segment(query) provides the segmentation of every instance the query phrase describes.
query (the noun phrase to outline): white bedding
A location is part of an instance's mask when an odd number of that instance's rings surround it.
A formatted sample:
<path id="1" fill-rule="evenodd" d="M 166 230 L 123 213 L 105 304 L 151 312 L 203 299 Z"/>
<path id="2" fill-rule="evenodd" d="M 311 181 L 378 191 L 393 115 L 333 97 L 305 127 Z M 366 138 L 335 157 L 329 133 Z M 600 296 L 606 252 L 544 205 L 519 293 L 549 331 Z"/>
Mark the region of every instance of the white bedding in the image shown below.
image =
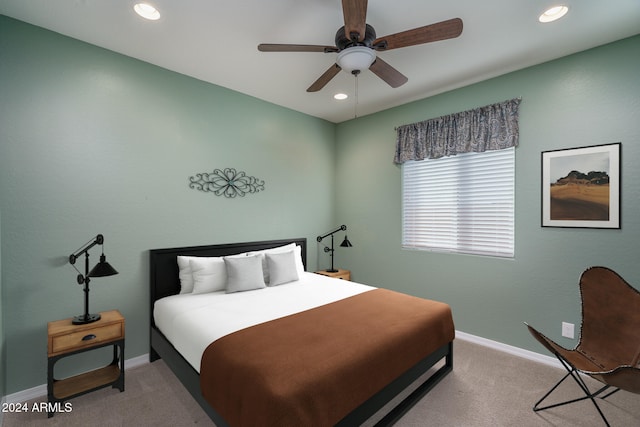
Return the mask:
<path id="1" fill-rule="evenodd" d="M 199 294 L 182 294 L 165 297 L 155 302 L 153 314 L 156 326 L 192 366 L 199 372 L 202 354 L 208 345 L 219 338 L 241 329 L 333 302 L 374 289 L 374 287 L 305 272 L 300 274 L 300 280 L 277 286 L 254 290 L 227 294 L 223 291 Z"/>

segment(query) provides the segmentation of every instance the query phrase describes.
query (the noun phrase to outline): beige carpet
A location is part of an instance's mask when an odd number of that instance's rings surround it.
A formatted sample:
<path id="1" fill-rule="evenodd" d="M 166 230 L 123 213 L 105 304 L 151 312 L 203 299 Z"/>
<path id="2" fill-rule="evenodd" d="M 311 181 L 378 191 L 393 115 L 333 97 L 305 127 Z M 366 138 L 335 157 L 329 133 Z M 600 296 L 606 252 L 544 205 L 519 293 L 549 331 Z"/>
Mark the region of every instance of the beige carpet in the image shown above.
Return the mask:
<path id="1" fill-rule="evenodd" d="M 532 412 L 531 407 L 564 373 L 560 370 L 457 339 L 454 349 L 454 370 L 397 423 L 397 427 L 432 426 L 470 427 L 483 426 L 581 426 L 604 426 L 591 402 L 586 401 L 537 413 Z M 54 426 L 68 427 L 79 426 L 214 426 L 162 361 L 126 371 L 126 391 L 122 393 L 114 389 L 105 389 L 71 400 L 72 412 L 57 414 L 48 420 L 46 413 L 5 413 L 3 427 Z M 599 399 L 599 404 L 612 426 L 640 426 L 640 396 L 621 391 L 604 401 Z M 581 394 L 575 384 L 566 382 L 557 392 L 560 398 L 577 397 Z"/>

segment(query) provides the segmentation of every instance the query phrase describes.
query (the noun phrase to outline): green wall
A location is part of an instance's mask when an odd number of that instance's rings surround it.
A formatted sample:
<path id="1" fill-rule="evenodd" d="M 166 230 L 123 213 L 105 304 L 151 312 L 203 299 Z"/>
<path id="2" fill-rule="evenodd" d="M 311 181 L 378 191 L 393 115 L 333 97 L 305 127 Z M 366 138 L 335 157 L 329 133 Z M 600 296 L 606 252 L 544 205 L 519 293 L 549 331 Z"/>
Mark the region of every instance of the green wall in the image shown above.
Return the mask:
<path id="1" fill-rule="evenodd" d="M 306 236 L 309 243 L 309 270 L 317 267 L 315 236 L 333 226 L 335 125 L 102 49 L 0 16 L 0 205 L 2 213 L 2 307 L 7 369 L 5 395 L 46 383 L 46 322 L 83 313 L 83 294 L 72 266 L 67 263 L 68 255 L 99 233 L 104 233 L 106 258 L 121 274 L 91 281 L 91 312 L 118 308 L 126 318 L 126 358 L 148 353 L 148 250 L 154 248 Z M 188 188 L 189 177 L 198 173 L 231 166 L 265 181 L 265 191 L 230 200 Z M 101 250 L 94 248 L 91 261 L 96 263 Z"/>
<path id="2" fill-rule="evenodd" d="M 541 353 L 545 350 L 531 338 L 523 325 L 525 320 L 570 347 L 578 342 L 559 337 L 563 320 L 580 325 L 579 274 L 590 265 L 610 266 L 636 287 L 640 287 L 638 256 L 640 245 L 640 87 L 640 36 L 631 38 L 436 96 L 337 125 L 336 208 L 339 221 L 347 224 L 354 249 L 340 253 L 339 265 L 351 269 L 353 279 L 451 303 L 457 330 Z M 394 127 L 522 96 L 520 111 L 520 144 L 516 151 L 516 254 L 514 259 L 495 259 L 484 257 L 401 250 L 401 168 L 392 163 L 395 140 Z M 540 226 L 540 199 L 541 151 L 609 143 L 622 142 L 622 229 L 615 230 L 544 228 Z"/>

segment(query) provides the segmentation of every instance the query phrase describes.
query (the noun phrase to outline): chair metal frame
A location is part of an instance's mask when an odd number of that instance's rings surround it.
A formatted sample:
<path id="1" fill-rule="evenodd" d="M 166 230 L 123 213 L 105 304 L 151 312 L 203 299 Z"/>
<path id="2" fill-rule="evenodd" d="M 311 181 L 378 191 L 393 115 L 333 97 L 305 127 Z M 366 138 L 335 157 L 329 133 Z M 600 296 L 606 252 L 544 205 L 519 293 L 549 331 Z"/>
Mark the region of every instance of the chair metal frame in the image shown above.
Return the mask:
<path id="1" fill-rule="evenodd" d="M 557 407 L 584 400 L 590 399 L 603 420 L 608 427 L 610 427 L 610 425 L 604 414 L 595 400 L 600 394 L 611 387 L 610 385 L 605 385 L 592 393 L 577 369 L 564 360 L 561 356 L 556 353 L 553 353 L 567 371 L 567 374 L 550 389 L 541 399 L 537 401 L 532 409 L 536 412 Z M 572 377 L 585 394 L 585 396 L 545 406 L 541 407 L 539 405 L 557 389 L 568 377 Z M 601 397 L 601 399 L 605 399 L 621 389 L 617 388 Z"/>

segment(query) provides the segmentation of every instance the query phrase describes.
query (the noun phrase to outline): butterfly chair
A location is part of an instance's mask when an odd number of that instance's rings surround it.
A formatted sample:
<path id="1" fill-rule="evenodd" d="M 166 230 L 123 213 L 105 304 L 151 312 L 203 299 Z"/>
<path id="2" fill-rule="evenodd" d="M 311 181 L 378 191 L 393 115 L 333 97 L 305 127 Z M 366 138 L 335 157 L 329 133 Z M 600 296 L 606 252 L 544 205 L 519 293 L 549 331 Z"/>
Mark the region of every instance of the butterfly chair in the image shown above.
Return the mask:
<path id="1" fill-rule="evenodd" d="M 610 387 L 615 388 L 601 398 L 606 398 L 620 389 L 640 394 L 640 293 L 613 271 L 604 267 L 591 267 L 581 274 L 580 287 L 582 306 L 582 322 L 579 343 L 573 350 L 565 349 L 527 324 L 530 333 L 546 348 L 555 355 L 568 372 L 561 380 L 534 405 L 533 410 L 539 411 L 587 399 L 591 400 L 607 426 L 608 422 L 595 399 Z M 567 377 L 572 377 L 585 394 L 583 397 L 542 407 L 539 406 Z M 590 391 L 580 374 L 587 374 L 605 385 L 594 392 Z"/>

